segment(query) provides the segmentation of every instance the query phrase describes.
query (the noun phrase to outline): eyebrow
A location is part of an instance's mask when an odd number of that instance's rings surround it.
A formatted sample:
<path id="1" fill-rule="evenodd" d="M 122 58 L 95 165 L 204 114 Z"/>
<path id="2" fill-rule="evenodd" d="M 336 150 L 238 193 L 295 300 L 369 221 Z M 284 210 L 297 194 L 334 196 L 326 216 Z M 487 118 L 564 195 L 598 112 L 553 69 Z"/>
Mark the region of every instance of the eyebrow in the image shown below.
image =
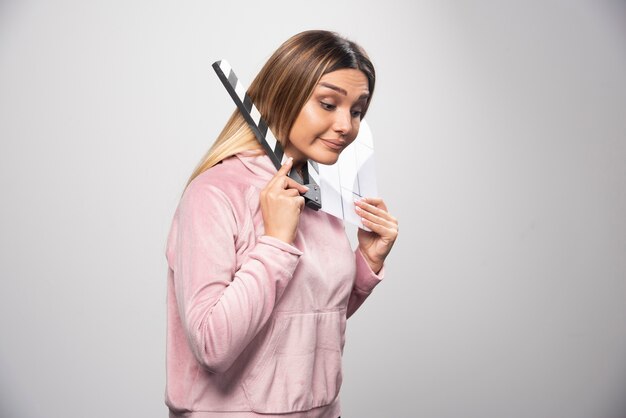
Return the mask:
<path id="1" fill-rule="evenodd" d="M 347 91 L 344 89 L 338 86 L 325 82 L 319 82 L 319 85 L 333 90 L 345 96 L 347 96 Z M 363 99 L 369 97 L 369 92 L 367 92 L 362 94 L 359 98 L 359 99 Z"/>

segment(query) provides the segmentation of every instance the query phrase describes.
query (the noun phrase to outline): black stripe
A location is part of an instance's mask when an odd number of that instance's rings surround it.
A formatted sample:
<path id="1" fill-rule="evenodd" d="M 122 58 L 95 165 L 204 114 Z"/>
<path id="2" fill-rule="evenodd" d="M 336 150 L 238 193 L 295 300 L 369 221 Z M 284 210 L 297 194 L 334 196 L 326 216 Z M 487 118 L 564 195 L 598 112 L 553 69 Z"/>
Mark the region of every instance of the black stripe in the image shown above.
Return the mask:
<path id="1" fill-rule="evenodd" d="M 259 125 L 258 126 L 260 132 L 265 139 L 267 131 L 267 126 L 265 121 L 264 121 L 262 117 L 259 121 Z"/>
<path id="2" fill-rule="evenodd" d="M 276 144 L 274 151 L 279 161 L 282 161 L 283 155 L 284 154 L 283 149 L 280 143 L 277 139 Z"/>
<path id="3" fill-rule="evenodd" d="M 250 98 L 246 93 L 245 95 L 243 104 L 247 112 L 250 113 L 252 108 L 253 103 L 252 102 Z"/>

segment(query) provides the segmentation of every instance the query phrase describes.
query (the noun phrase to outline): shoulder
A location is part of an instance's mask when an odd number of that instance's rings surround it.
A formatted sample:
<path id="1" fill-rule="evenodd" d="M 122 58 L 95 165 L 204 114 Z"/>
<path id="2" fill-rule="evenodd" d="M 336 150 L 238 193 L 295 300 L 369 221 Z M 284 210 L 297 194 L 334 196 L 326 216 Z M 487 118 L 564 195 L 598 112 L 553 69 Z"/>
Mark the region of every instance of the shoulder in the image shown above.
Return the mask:
<path id="1" fill-rule="evenodd" d="M 237 162 L 235 157 L 230 157 L 196 176 L 187 187 L 187 190 L 200 190 L 216 188 L 224 191 L 228 191 L 234 187 L 242 187 L 246 186 L 246 182 L 241 180 L 245 174 L 242 166 Z"/>
<path id="2" fill-rule="evenodd" d="M 180 204 L 181 208 L 194 208 L 203 212 L 216 210 L 229 212 L 237 218 L 245 211 L 248 204 L 248 199 L 251 192 L 257 185 L 258 180 L 255 175 L 246 168 L 237 157 L 233 156 L 228 158 L 211 168 L 201 173 L 189 183 L 182 196 Z"/>

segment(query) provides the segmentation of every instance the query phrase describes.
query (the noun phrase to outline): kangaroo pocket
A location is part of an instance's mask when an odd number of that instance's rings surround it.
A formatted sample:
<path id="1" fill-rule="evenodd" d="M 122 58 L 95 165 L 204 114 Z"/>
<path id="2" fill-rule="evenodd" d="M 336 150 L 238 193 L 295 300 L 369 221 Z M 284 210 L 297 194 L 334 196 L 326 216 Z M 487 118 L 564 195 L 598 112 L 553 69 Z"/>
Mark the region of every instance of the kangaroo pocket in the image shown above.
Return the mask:
<path id="1" fill-rule="evenodd" d="M 243 382 L 243 386 L 253 411 L 261 413 L 284 413 L 302 411 L 330 404 L 337 397 L 342 382 L 341 359 L 346 319 L 345 311 L 282 315 L 277 317 L 272 336 L 264 353 Z"/>

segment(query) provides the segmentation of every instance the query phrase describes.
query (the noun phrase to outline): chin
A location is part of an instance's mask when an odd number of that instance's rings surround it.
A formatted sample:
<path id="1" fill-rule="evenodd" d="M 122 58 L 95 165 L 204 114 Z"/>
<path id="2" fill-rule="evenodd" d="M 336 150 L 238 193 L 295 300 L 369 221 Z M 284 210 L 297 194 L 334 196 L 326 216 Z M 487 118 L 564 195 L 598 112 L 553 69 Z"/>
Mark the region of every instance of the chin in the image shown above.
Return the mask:
<path id="1" fill-rule="evenodd" d="M 325 165 L 331 165 L 335 164 L 338 160 L 340 153 L 334 152 L 329 152 L 327 153 L 319 153 L 310 157 L 310 158 L 318 163 Z"/>

